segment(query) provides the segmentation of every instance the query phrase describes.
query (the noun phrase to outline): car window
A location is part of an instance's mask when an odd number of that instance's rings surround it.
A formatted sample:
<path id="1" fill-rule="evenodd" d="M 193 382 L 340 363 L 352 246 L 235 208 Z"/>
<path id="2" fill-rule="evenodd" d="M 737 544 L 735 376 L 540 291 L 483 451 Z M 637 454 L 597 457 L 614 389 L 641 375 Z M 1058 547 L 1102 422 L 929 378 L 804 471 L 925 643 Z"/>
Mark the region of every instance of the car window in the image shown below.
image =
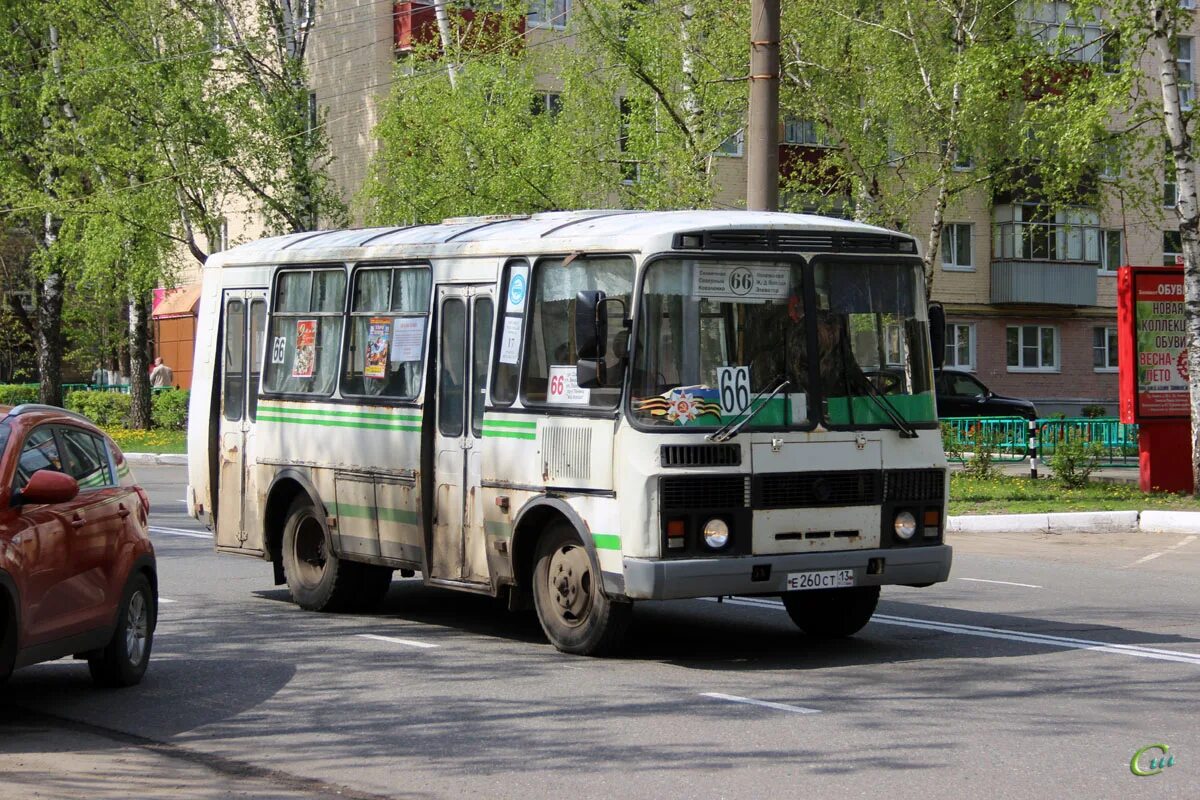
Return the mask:
<path id="1" fill-rule="evenodd" d="M 982 385 L 977 381 L 969 376 L 963 375 L 954 377 L 951 394 L 960 396 L 977 397 L 984 395 L 986 391 Z"/>
<path id="2" fill-rule="evenodd" d="M 63 472 L 62 464 L 52 428 L 46 426 L 34 430 L 26 439 L 19 458 L 13 489 L 22 489 L 28 482 L 33 473 L 46 468 L 58 472 Z"/>
<path id="3" fill-rule="evenodd" d="M 64 470 L 74 478 L 84 490 L 104 487 L 113 485 L 111 469 L 106 449 L 102 441 L 94 435 L 82 430 L 64 427 L 60 429 L 62 454 Z"/>

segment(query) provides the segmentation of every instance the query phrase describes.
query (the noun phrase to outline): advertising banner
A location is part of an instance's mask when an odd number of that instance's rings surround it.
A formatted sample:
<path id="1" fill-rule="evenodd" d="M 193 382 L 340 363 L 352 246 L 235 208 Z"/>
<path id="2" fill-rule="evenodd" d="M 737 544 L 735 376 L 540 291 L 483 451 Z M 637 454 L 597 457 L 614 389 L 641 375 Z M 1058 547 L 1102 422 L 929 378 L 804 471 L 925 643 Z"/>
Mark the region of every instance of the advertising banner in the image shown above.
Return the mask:
<path id="1" fill-rule="evenodd" d="M 1183 276 L 1147 273 L 1134 275 L 1134 325 L 1136 339 L 1137 407 L 1139 417 L 1186 417 L 1189 412 L 1187 357 L 1183 302 Z"/>

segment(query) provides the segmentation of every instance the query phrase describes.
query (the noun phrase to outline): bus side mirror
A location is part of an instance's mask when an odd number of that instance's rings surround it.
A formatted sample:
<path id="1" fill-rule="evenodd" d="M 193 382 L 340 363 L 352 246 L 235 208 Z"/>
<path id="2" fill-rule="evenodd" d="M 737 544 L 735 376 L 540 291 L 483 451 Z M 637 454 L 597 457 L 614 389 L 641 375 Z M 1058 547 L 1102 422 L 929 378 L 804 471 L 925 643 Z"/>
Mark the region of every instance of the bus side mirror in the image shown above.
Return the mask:
<path id="1" fill-rule="evenodd" d="M 577 360 L 604 359 L 607 340 L 607 314 L 603 307 L 607 297 L 603 291 L 581 291 L 577 293 L 575 315 L 575 335 Z"/>
<path id="2" fill-rule="evenodd" d="M 928 312 L 930 332 L 930 341 L 934 368 L 939 369 L 943 366 L 945 358 L 945 344 L 946 340 L 945 329 L 945 314 L 944 309 L 940 303 L 931 303 Z"/>

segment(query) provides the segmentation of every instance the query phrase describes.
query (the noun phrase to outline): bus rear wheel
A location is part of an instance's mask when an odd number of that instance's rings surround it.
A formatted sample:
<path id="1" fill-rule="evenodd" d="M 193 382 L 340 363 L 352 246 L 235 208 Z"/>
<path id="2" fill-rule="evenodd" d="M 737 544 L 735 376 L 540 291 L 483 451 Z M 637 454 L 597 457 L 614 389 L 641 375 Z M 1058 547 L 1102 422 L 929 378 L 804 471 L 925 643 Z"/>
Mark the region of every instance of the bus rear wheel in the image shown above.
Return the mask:
<path id="1" fill-rule="evenodd" d="M 355 564 L 344 561 L 329 549 L 329 539 L 325 521 L 306 497 L 300 497 L 291 504 L 284 527 L 282 542 L 282 558 L 287 585 L 295 603 L 306 610 L 321 611 L 334 611 L 345 610 L 353 605 L 358 593 L 355 584 Z"/>
<path id="2" fill-rule="evenodd" d="M 869 622 L 876 608 L 880 592 L 879 586 L 795 591 L 782 594 L 784 605 L 793 622 L 807 634 L 816 638 L 826 639 L 845 638 L 858 632 Z"/>
<path id="3" fill-rule="evenodd" d="M 584 545 L 572 527 L 563 521 L 548 528 L 537 543 L 533 576 L 534 604 L 542 627 L 549 641 L 560 651 L 580 655 L 602 655 L 614 652 L 622 643 L 632 615 L 632 604 L 611 601 L 601 590 L 600 577 L 595 571 Z"/>

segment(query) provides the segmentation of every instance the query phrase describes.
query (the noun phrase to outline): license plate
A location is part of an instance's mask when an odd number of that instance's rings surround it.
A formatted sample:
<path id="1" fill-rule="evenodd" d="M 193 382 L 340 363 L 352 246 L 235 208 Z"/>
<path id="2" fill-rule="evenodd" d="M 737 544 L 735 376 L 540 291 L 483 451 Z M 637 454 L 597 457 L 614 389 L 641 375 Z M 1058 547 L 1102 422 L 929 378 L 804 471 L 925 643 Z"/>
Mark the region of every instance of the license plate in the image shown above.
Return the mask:
<path id="1" fill-rule="evenodd" d="M 854 574 L 852 569 L 841 569 L 843 570 L 794 573 L 789 574 L 787 580 L 787 588 L 790 591 L 854 587 Z"/>

